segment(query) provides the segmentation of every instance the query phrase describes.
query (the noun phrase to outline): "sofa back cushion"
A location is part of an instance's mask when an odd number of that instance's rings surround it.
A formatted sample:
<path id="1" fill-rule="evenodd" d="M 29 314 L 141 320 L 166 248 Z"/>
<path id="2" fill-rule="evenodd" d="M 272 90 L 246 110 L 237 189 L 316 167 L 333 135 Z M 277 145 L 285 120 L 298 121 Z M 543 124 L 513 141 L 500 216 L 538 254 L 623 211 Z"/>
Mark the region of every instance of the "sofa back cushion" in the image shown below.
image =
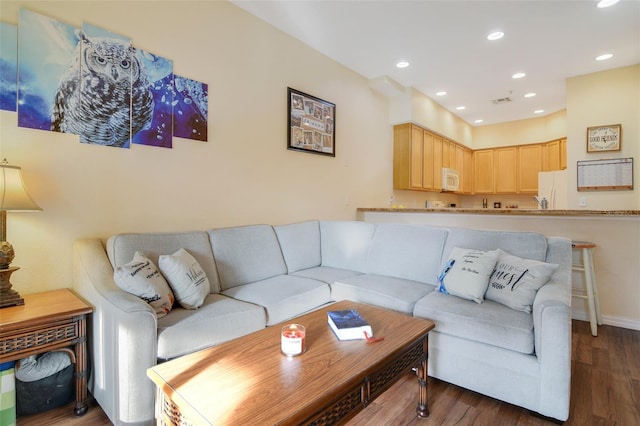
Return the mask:
<path id="1" fill-rule="evenodd" d="M 287 268 L 290 274 L 300 270 L 308 269 L 314 267 L 320 266 L 321 262 L 320 243 L 320 230 L 318 221 L 307 221 L 305 222 L 275 226 L 273 227 L 278 239 Z"/>
<path id="2" fill-rule="evenodd" d="M 158 265 L 160 255 L 170 255 L 181 249 L 187 250 L 198 262 L 206 274 L 210 284 L 211 293 L 220 293 L 220 287 L 218 273 L 211 248 L 208 234 L 204 232 L 182 232 L 180 233 L 138 233 L 120 234 L 110 237 L 107 242 L 107 254 L 114 269 L 131 261 L 136 251 L 141 252 L 156 265 Z"/>
<path id="3" fill-rule="evenodd" d="M 374 230 L 374 224 L 355 221 L 321 221 L 320 226 L 322 266 L 351 270 L 365 273 L 366 270 L 367 258 L 369 249 Z"/>
<path id="4" fill-rule="evenodd" d="M 213 252 L 219 273 L 220 285 L 223 290 L 287 273 L 287 268 L 274 229 L 269 225 L 251 225 L 210 230 L 209 234 Z"/>
<path id="5" fill-rule="evenodd" d="M 440 267 L 441 256 L 447 236 L 448 230 L 444 228 L 402 224 L 381 223 L 376 224 L 367 261 L 367 273 L 372 274 L 397 277 L 420 282 L 436 285 Z"/>
<path id="6" fill-rule="evenodd" d="M 485 251 L 494 250 L 499 248 L 513 255 L 527 259 L 531 259 L 544 262 L 546 258 L 547 248 L 547 239 L 545 235 L 538 233 L 530 232 L 483 230 L 479 230 L 460 228 L 450 228 L 445 245 L 441 265 L 448 260 L 451 250 L 455 247 L 481 250 Z"/>

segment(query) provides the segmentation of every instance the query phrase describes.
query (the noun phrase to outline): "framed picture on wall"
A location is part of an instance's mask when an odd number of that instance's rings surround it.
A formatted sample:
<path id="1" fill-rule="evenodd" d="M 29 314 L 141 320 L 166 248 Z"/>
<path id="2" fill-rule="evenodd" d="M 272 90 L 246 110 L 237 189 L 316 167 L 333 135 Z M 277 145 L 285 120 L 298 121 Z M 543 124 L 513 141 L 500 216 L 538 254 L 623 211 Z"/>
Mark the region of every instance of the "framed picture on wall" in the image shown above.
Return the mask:
<path id="1" fill-rule="evenodd" d="M 336 106 L 332 103 L 288 87 L 288 134 L 287 149 L 335 157 L 335 124 Z"/>
<path id="2" fill-rule="evenodd" d="M 587 129 L 587 152 L 621 151 L 621 143 L 622 131 L 621 124 L 616 124 L 614 125 L 608 125 L 589 127 Z"/>

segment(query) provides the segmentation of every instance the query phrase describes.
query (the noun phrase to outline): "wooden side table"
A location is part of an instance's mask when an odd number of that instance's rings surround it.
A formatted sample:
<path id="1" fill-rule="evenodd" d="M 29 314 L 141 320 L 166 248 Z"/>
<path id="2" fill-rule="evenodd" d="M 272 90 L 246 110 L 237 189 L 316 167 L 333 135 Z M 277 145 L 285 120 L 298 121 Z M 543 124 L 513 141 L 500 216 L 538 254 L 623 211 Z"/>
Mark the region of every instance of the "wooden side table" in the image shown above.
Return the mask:
<path id="1" fill-rule="evenodd" d="M 75 414 L 79 416 L 84 414 L 88 411 L 87 394 L 87 363 L 86 340 L 86 315 L 91 313 L 93 309 L 79 298 L 69 289 L 61 289 L 24 296 L 24 305 L 8 307 L 0 309 L 0 363 L 18 360 L 28 356 L 66 347 L 73 345 L 76 358 L 75 371 L 75 388 L 76 401 L 74 409 Z"/>

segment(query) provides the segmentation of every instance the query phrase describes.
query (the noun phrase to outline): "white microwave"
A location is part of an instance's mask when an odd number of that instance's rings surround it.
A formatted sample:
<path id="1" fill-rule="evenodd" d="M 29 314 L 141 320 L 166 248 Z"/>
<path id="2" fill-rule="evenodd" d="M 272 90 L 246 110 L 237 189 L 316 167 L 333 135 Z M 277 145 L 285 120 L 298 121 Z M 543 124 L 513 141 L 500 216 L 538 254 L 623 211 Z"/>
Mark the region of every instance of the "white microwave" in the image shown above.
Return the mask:
<path id="1" fill-rule="evenodd" d="M 453 169 L 447 168 L 442 168 L 442 191 L 458 191 L 459 189 L 460 183 L 458 171 Z"/>

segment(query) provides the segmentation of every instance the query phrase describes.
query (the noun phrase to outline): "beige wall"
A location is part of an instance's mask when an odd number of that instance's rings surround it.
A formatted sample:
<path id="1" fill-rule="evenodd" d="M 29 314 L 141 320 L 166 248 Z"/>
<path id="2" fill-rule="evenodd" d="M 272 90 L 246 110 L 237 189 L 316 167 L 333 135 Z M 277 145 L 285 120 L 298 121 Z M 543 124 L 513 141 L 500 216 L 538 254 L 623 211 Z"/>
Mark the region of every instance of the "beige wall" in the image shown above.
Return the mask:
<path id="1" fill-rule="evenodd" d="M 256 223 L 278 224 L 309 219 L 355 219 L 355 207 L 385 204 L 392 190 L 392 129 L 388 122 L 388 101 L 370 90 L 365 79 L 227 2 L 15 2 L 3 0 L 0 4 L 2 21 L 17 24 L 20 6 L 78 27 L 84 21 L 130 37 L 134 45 L 173 60 L 175 73 L 209 84 L 209 142 L 200 142 L 174 138 L 173 150 L 140 146 L 124 149 L 79 144 L 77 136 L 18 128 L 16 113 L 0 111 L 0 156 L 22 167 L 28 190 L 44 212 L 8 214 L 8 239 L 18 252 L 13 264 L 22 268 L 11 277 L 14 286 L 23 294 L 71 285 L 71 253 L 73 240 L 83 237 L 105 237 L 118 232 L 188 230 Z M 287 86 L 336 103 L 336 158 L 286 150 Z"/>
<path id="2" fill-rule="evenodd" d="M 579 199 L 584 197 L 587 202 L 586 209 L 603 210 L 613 209 L 628 210 L 640 210 L 640 187 L 639 183 L 640 173 L 640 64 L 571 78 L 567 79 L 567 157 L 569 180 L 569 209 L 579 208 Z M 634 191 L 577 191 L 577 161 L 626 157 L 634 157 Z M 601 153 L 586 153 L 586 133 L 587 127 L 610 124 L 622 124 L 622 142 L 620 151 Z"/>
<path id="3" fill-rule="evenodd" d="M 404 93 L 398 96 L 392 97 L 389 110 L 389 121 L 392 125 L 410 122 L 412 122 L 439 134 L 447 138 L 465 146 L 472 147 L 472 126 L 449 111 L 445 109 L 432 99 L 421 92 L 411 88 L 405 88 Z"/>
<path id="4" fill-rule="evenodd" d="M 566 118 L 566 110 L 562 110 L 557 112 L 540 117 L 491 125 L 479 126 L 473 128 L 473 149 L 479 149 L 515 145 L 546 142 L 552 140 L 562 138 L 567 136 Z"/>

